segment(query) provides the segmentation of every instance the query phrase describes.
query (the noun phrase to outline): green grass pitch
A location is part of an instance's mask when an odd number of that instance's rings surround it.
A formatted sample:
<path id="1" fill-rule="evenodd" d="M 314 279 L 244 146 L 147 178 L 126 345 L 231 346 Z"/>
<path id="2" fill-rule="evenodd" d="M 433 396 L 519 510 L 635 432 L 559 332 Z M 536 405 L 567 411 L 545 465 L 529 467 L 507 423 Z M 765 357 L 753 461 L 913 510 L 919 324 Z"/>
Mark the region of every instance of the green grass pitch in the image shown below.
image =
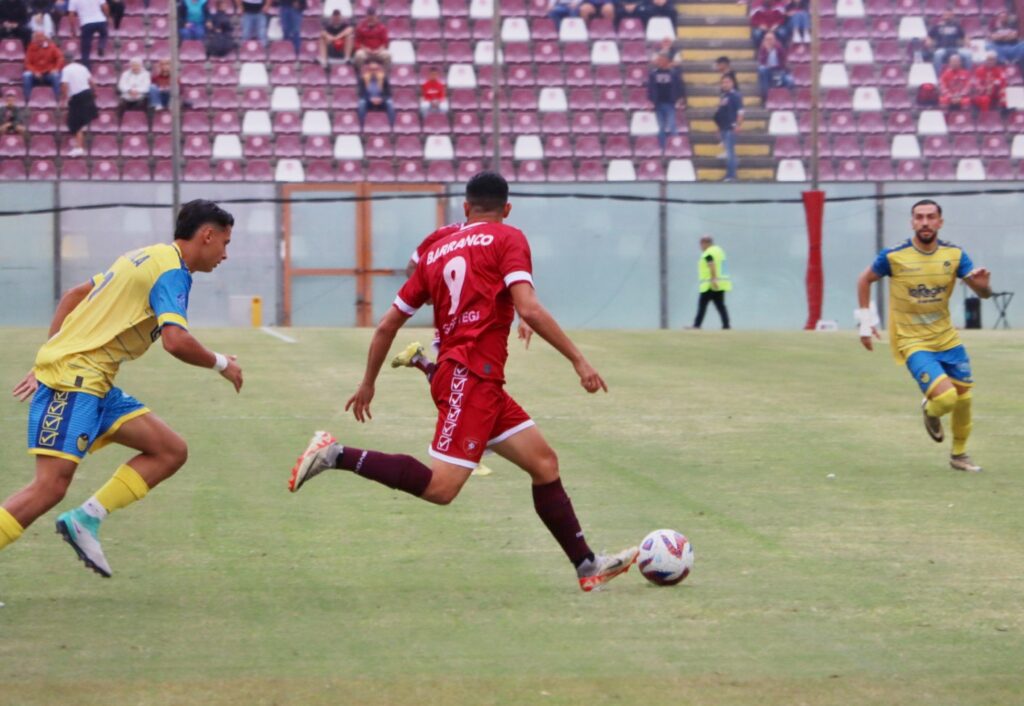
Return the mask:
<path id="1" fill-rule="evenodd" d="M 697 552 L 694 574 L 677 588 L 654 588 L 634 570 L 595 595 L 579 592 L 572 569 L 534 514 L 526 475 L 492 456 L 493 476 L 472 479 L 452 507 L 438 508 L 340 472 L 319 477 L 294 496 L 286 491 L 288 470 L 313 430 L 326 427 L 351 445 L 425 456 L 434 418 L 423 377 L 415 370 L 382 371 L 370 424 L 361 427 L 341 411 L 362 373 L 370 330 L 296 330 L 293 346 L 254 330 L 199 331 L 210 347 L 240 356 L 247 380 L 240 396 L 214 374 L 177 363 L 158 348 L 124 368 L 118 382 L 181 432 L 191 445 L 188 465 L 142 502 L 110 517 L 101 534 L 115 577 L 106 581 L 86 571 L 54 533 L 52 511 L 0 558 L 0 705 L 200 705 L 775 704 L 1020 704 L 1024 702 L 1024 440 L 1021 430 L 1024 334 L 969 331 L 965 338 L 977 378 L 972 454 L 986 472 L 967 476 L 947 468 L 948 445 L 934 445 L 921 427 L 918 388 L 883 347 L 868 355 L 850 333 L 578 332 L 574 337 L 611 386 L 609 395 L 585 395 L 567 363 L 540 340 L 527 352 L 513 342 L 508 386 L 559 452 L 564 480 L 593 547 L 617 550 L 661 526 L 688 534 Z M 29 481 L 33 461 L 24 453 L 25 407 L 7 397 L 0 408 L 0 498 Z M 0 371 L 9 387 L 25 373 L 44 331 L 4 329 Z M 129 454 L 113 446 L 85 460 L 62 508 L 82 502 Z M 404 331 L 398 343 L 429 333 Z"/>

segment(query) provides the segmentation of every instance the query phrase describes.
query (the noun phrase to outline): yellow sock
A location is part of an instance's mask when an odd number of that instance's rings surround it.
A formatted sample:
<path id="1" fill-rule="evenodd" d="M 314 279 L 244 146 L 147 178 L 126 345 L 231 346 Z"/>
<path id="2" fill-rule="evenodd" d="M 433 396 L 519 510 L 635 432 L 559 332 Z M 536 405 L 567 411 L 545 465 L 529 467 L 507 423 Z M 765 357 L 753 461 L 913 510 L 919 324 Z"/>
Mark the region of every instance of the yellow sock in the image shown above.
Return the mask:
<path id="1" fill-rule="evenodd" d="M 0 506 L 0 549 L 4 548 L 18 539 L 21 535 L 24 529 L 16 519 L 5 509 Z"/>
<path id="2" fill-rule="evenodd" d="M 146 482 L 134 469 L 127 465 L 121 465 L 106 484 L 95 493 L 94 498 L 108 513 L 123 508 L 132 503 L 143 498 L 147 493 L 149 488 Z"/>
<path id="3" fill-rule="evenodd" d="M 952 415 L 952 426 L 953 436 L 952 455 L 960 455 L 966 453 L 966 444 L 972 429 L 972 421 L 971 404 L 972 396 L 970 390 L 958 396 Z"/>
<path id="4" fill-rule="evenodd" d="M 928 400 L 925 409 L 927 414 L 932 417 L 941 417 L 953 411 L 955 405 L 957 401 L 957 394 L 956 389 L 951 387 L 947 391 Z"/>

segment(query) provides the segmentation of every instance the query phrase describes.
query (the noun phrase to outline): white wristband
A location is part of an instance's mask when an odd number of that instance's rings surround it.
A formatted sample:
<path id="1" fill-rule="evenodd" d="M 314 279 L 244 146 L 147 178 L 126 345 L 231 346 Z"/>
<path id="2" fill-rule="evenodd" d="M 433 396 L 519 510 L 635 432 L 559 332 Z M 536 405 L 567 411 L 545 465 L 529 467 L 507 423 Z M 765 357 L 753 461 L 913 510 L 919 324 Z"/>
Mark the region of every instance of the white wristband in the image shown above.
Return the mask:
<path id="1" fill-rule="evenodd" d="M 214 352 L 215 358 L 215 362 L 213 366 L 213 370 L 219 373 L 224 371 L 228 366 L 229 362 L 227 357 L 220 353 Z"/>
<path id="2" fill-rule="evenodd" d="M 874 327 L 878 325 L 879 321 L 877 312 L 873 305 L 869 308 L 859 308 L 854 311 L 854 317 L 858 324 L 859 335 L 862 337 L 868 337 L 872 336 Z"/>

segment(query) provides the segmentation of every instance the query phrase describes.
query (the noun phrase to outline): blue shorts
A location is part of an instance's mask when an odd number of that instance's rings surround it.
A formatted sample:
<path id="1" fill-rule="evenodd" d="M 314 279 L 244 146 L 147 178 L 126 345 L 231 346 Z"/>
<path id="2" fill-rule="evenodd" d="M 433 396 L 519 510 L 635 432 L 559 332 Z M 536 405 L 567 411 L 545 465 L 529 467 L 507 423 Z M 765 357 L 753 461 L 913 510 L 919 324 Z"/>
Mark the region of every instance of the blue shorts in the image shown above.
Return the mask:
<path id="1" fill-rule="evenodd" d="M 113 386 L 103 398 L 83 392 L 61 391 L 52 389 L 40 383 L 30 404 L 27 437 L 29 454 L 53 456 L 78 462 L 89 452 L 97 450 L 109 443 L 109 439 L 123 423 L 150 411 L 142 403 Z"/>
<path id="2" fill-rule="evenodd" d="M 945 375 L 957 383 L 964 385 L 973 385 L 972 373 L 969 358 L 965 349 L 961 344 L 953 348 L 940 352 L 920 351 L 913 353 L 906 362 L 907 367 L 919 385 L 922 391 L 926 394 L 939 378 Z"/>

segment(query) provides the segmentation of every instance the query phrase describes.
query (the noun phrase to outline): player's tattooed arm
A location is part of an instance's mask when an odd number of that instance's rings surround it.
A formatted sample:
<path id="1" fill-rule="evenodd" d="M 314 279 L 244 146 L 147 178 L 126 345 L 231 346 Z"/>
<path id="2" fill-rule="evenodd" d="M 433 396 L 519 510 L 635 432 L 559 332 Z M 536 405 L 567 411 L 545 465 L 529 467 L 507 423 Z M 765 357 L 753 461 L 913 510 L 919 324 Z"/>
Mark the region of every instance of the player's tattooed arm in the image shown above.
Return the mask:
<path id="1" fill-rule="evenodd" d="M 964 283 L 974 291 L 981 298 L 989 298 L 992 294 L 990 283 L 991 272 L 985 268 L 976 268 L 964 277 Z"/>

